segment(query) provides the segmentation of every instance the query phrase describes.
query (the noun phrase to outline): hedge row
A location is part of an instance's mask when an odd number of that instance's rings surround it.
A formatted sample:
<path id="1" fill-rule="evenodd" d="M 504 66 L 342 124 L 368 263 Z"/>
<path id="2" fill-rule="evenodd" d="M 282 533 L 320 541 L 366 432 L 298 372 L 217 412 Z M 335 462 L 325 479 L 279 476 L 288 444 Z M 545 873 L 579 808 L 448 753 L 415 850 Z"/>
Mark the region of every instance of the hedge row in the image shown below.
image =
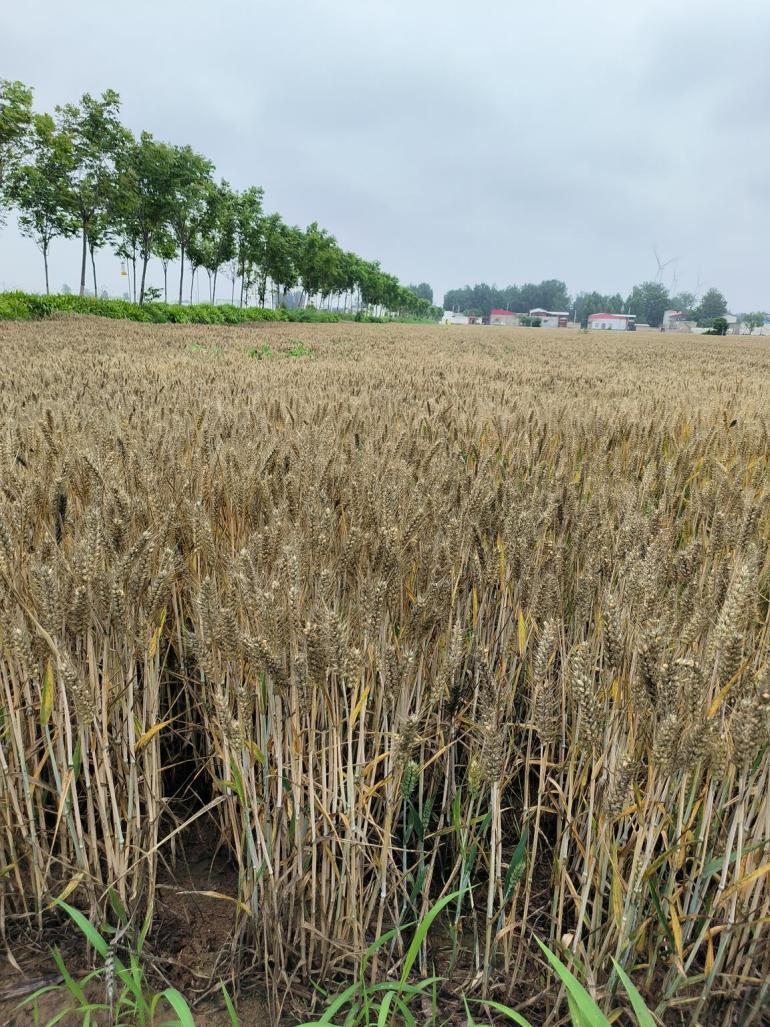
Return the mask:
<path id="1" fill-rule="evenodd" d="M 310 307 L 292 310 L 281 308 L 277 310 L 255 307 L 240 308 L 227 304 L 216 305 L 203 303 L 185 306 L 156 302 L 140 305 L 117 299 L 102 299 L 64 294 L 46 296 L 15 291 L 0 293 L 0 320 L 35 320 L 47 317 L 56 312 L 67 312 L 149 323 L 232 324 L 273 321 L 290 322 L 335 323 L 343 320 L 372 323 L 383 323 L 394 319 L 358 313 L 335 313 Z M 407 316 L 395 319 L 413 323 L 430 323 L 418 318 Z"/>
<path id="2" fill-rule="evenodd" d="M 64 295 L 41 296 L 18 292 L 0 293 L 0 320 L 33 320 L 49 316 L 58 311 L 151 323 L 233 324 L 257 321 L 286 321 L 291 319 L 289 311 L 257 308 L 240 308 L 229 305 L 200 304 L 183 306 L 161 303 L 136 304 L 122 300 Z"/>

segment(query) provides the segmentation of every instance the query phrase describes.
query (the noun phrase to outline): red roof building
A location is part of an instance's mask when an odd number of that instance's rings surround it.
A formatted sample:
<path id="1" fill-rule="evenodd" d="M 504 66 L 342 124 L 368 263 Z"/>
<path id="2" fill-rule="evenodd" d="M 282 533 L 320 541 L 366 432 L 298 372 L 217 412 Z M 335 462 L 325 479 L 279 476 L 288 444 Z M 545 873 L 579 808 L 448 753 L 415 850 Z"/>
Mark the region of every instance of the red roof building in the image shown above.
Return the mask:
<path id="1" fill-rule="evenodd" d="M 495 308 L 490 311 L 490 317 L 489 321 L 490 325 L 519 325 L 522 317 L 527 315 L 520 313 L 514 312 L 500 308 Z"/>
<path id="2" fill-rule="evenodd" d="M 595 313 L 588 316 L 587 320 L 589 329 L 596 330 L 602 329 L 608 330 L 634 331 L 636 324 L 636 315 L 630 314 L 604 313 Z"/>

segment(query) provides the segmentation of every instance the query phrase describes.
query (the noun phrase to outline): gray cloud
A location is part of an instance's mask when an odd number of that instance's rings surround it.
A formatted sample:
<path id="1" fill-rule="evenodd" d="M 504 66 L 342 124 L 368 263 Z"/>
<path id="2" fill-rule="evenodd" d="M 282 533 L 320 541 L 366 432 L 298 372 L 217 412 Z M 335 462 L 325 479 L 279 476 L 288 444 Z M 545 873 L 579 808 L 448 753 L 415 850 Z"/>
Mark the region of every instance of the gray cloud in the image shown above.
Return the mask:
<path id="1" fill-rule="evenodd" d="M 680 0 L 673 12 L 667 0 L 642 0 L 634 6 L 601 0 L 542 0 L 536 7 L 501 0 L 364 3 L 359 0 L 227 1 L 216 6 L 175 0 L 109 5 L 88 0 L 63 8 L 49 0 L 4 10 L 0 74 L 29 82 L 43 108 L 112 86 L 121 93 L 126 124 L 176 142 L 188 142 L 215 160 L 219 174 L 236 186 L 264 185 L 267 206 L 301 225 L 317 219 L 345 246 L 381 262 L 404 280 L 429 279 L 439 296 L 449 287 L 483 279 L 501 284 L 558 275 L 573 289 L 622 290 L 654 273 L 653 244 L 666 256 L 679 255 L 678 288 L 715 284 L 725 291 L 734 310 L 770 306 L 765 251 L 770 229 L 770 127 L 765 114 L 770 77 L 764 51 L 770 38 L 770 11 L 762 0 Z M 0 237 L 0 284 L 40 287 L 39 256 L 10 226 Z M 77 280 L 77 245 L 57 242 L 52 255 L 53 283 Z M 104 252 L 98 265 L 107 288 L 119 290 L 118 262 Z"/>

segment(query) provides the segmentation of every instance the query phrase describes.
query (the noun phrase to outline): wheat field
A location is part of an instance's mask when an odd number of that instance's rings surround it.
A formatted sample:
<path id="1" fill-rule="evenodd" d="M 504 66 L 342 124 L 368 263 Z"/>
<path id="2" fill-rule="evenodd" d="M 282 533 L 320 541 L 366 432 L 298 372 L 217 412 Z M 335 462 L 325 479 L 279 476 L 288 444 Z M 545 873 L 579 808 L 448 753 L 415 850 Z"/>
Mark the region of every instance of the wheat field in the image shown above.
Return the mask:
<path id="1" fill-rule="evenodd" d="M 228 957 L 242 977 L 257 975 L 274 1012 L 357 974 L 365 947 L 399 924 L 366 971 L 383 977 L 399 968 L 413 923 L 441 896 L 460 891 L 422 952 L 419 971 L 441 973 L 447 1009 L 459 994 L 516 1002 L 536 1023 L 558 1023 L 557 982 L 546 973 L 534 937 L 570 957 L 606 1010 L 620 1007 L 611 958 L 619 960 L 665 1024 L 759 1024 L 766 1015 L 770 969 L 770 557 L 770 347 L 768 340 L 395 325 L 275 325 L 223 329 L 66 319 L 0 327 L 0 934 L 11 951 L 56 922 L 55 898 L 63 896 L 101 924 L 115 894 L 152 945 L 159 871 L 181 857 L 190 823 L 204 824 L 236 869 L 237 924 Z"/>

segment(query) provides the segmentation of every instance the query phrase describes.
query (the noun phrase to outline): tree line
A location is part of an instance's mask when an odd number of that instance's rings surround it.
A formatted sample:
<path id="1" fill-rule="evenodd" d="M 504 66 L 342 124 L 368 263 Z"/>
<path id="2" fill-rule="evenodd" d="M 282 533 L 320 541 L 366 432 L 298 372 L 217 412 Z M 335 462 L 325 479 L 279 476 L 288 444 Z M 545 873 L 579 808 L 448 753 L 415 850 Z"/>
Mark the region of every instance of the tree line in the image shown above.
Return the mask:
<path id="1" fill-rule="evenodd" d="M 178 261 L 179 273 L 176 294 L 180 305 L 200 273 L 207 275 L 210 302 L 215 302 L 222 278 L 229 280 L 231 302 L 235 302 L 237 286 L 240 307 L 252 299 L 264 307 L 269 293 L 274 307 L 282 306 L 291 290 L 301 289 L 297 304 L 437 318 L 429 285 L 406 287 L 374 261 L 369 261 L 339 246 L 334 236 L 314 222 L 304 229 L 285 223 L 280 214 L 265 212 L 263 188 L 254 186 L 238 192 L 224 179 L 216 180 L 213 162 L 187 145 L 169 144 L 144 131 L 137 137 L 120 122 L 120 95 L 109 89 L 97 98 L 87 93 L 77 102 L 55 107 L 53 114 L 33 110 L 33 90 L 18 81 L 0 80 L 0 225 L 7 210 L 15 208 L 21 233 L 35 241 L 43 257 L 46 293 L 50 293 L 49 252 L 55 239 L 79 236 L 81 243 L 79 294 L 84 296 L 89 277 L 98 296 L 96 253 L 108 245 L 126 265 L 132 299 L 140 304 L 161 294 L 147 283 L 149 261 L 157 257 L 163 269 L 163 296 L 169 301 L 169 264 Z"/>
<path id="2" fill-rule="evenodd" d="M 626 298 L 619 293 L 609 295 L 598 292 L 581 292 L 572 298 L 565 283 L 559 280 L 546 280 L 538 284 L 530 283 L 499 288 L 484 283 L 448 291 L 444 299 L 445 309 L 488 318 L 492 309 L 500 308 L 524 313 L 536 308 L 569 312 L 575 321 L 585 325 L 591 313 L 624 313 L 635 314 L 638 322 L 657 327 L 662 324 L 665 311 L 673 309 L 683 312 L 688 320 L 693 320 L 702 325 L 709 325 L 727 313 L 727 301 L 719 290 L 711 287 L 699 300 L 690 292 L 671 294 L 662 282 L 647 281 L 635 286 Z M 753 328 L 764 323 L 764 312 L 744 315 L 743 320 Z"/>

